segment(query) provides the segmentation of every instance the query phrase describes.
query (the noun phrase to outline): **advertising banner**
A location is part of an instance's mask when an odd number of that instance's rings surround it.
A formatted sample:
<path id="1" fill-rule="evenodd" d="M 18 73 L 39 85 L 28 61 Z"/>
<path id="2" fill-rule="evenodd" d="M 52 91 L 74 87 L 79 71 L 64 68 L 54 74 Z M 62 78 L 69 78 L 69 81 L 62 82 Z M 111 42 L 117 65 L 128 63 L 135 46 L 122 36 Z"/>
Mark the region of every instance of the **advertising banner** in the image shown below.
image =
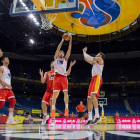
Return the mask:
<path id="1" fill-rule="evenodd" d="M 118 118 L 120 119 L 116 119 L 116 122 L 115 120 L 116 124 L 140 124 L 140 118 Z"/>
<path id="2" fill-rule="evenodd" d="M 15 122 L 17 122 L 19 124 L 23 124 L 23 122 L 25 119 L 25 117 L 23 116 L 19 116 L 15 115 L 17 116 L 13 117 Z"/>
<path id="3" fill-rule="evenodd" d="M 119 131 L 135 131 L 140 130 L 140 125 L 138 124 L 139 125 L 133 124 L 116 124 L 116 130 Z"/>
<path id="4" fill-rule="evenodd" d="M 36 110 L 32 109 L 32 113 L 35 114 L 41 114 L 42 112 L 42 110 Z"/>
<path id="5" fill-rule="evenodd" d="M 56 118 L 55 121 L 56 124 L 71 124 L 71 120 L 72 122 L 71 118 Z M 73 124 L 80 124 L 80 119 L 78 118 L 74 118 L 73 120 Z M 51 124 L 52 120 L 50 117 L 48 120 L 48 124 Z M 85 124 L 85 119 L 83 119 L 83 124 Z"/>
<path id="6" fill-rule="evenodd" d="M 17 113 L 20 114 L 24 114 L 24 111 L 22 110 L 18 110 Z"/>

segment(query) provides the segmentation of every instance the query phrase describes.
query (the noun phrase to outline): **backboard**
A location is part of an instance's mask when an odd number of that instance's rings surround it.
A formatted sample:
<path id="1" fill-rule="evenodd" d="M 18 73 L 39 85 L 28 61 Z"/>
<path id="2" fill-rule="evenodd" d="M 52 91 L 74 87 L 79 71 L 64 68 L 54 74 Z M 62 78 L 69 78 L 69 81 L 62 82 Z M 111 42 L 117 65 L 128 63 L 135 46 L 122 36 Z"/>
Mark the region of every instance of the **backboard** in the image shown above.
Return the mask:
<path id="1" fill-rule="evenodd" d="M 9 15 L 13 17 L 20 16 L 26 16 L 26 15 L 31 13 L 34 14 L 43 14 L 54 13 L 65 12 L 74 11 L 78 11 L 79 7 L 79 0 L 13 0 L 13 4 L 12 2 Z"/>
<path id="2" fill-rule="evenodd" d="M 100 104 L 107 105 L 107 98 L 98 98 L 98 102 L 99 106 Z"/>

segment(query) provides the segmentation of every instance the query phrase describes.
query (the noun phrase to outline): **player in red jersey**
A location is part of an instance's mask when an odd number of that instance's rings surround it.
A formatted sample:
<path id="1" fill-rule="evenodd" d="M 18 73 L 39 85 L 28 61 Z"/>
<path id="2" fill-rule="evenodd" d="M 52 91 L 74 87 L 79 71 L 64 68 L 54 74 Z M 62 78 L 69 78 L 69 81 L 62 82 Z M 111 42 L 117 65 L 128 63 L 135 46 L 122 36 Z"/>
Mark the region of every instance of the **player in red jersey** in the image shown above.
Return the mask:
<path id="1" fill-rule="evenodd" d="M 74 116 L 73 111 L 70 115 L 71 119 L 71 123 L 73 124 L 73 120 L 75 115 Z"/>
<path id="2" fill-rule="evenodd" d="M 44 125 L 45 125 L 47 120 L 48 120 L 49 116 L 48 114 L 47 116 L 47 106 L 50 106 L 52 97 L 53 95 L 53 84 L 54 72 L 54 68 L 53 61 L 52 61 L 50 66 L 51 68 L 51 70 L 47 72 L 46 71 L 43 78 L 43 70 L 40 69 L 39 73 L 40 73 L 42 85 L 43 84 L 46 82 L 47 86 L 47 88 L 42 100 L 42 107 L 43 113 L 44 117 L 43 115 L 43 120 L 41 124 Z"/>
<path id="3" fill-rule="evenodd" d="M 16 102 L 16 101 L 13 91 L 10 89 L 12 89 L 11 82 L 11 74 L 9 69 L 8 68 L 9 62 L 10 64 L 8 57 L 4 57 L 2 60 L 3 66 L 0 67 L 0 109 L 4 106 L 5 102 L 5 101 L 9 101 L 10 102 L 9 109 L 9 117 L 6 123 L 9 124 L 17 124 L 13 119 L 13 115 L 14 109 Z"/>
<path id="4" fill-rule="evenodd" d="M 71 52 L 72 40 L 72 36 L 71 39 L 69 43 L 69 47 L 67 52 L 65 56 L 64 57 L 64 52 L 61 50 L 60 50 L 64 40 L 62 37 L 62 40 L 58 46 L 54 56 L 54 65 L 55 73 L 53 85 L 53 93 L 52 106 L 51 117 L 54 118 L 55 118 L 55 110 L 56 98 L 58 91 L 62 90 L 64 94 L 65 109 L 65 113 L 64 116 L 68 117 L 68 83 L 66 70 L 67 66 L 67 61 L 70 56 Z"/>
<path id="5" fill-rule="evenodd" d="M 46 72 L 44 75 L 44 78 L 43 75 L 43 70 L 40 69 L 39 73 L 40 73 L 41 78 L 41 82 L 43 83 L 47 82 L 47 87 L 46 91 L 42 100 L 42 104 L 43 116 L 44 114 L 43 118 L 42 125 L 45 125 L 47 120 L 49 117 L 49 115 L 47 115 L 47 106 L 51 106 L 52 104 L 53 88 L 54 71 L 54 67 L 53 62 L 52 60 L 50 67 L 51 67 L 51 71 Z M 67 72 L 67 75 L 70 75 L 72 66 L 77 62 L 75 61 L 73 62 L 72 63 L 71 61 L 70 66 Z M 58 91 L 57 96 L 58 98 L 59 93 Z"/>

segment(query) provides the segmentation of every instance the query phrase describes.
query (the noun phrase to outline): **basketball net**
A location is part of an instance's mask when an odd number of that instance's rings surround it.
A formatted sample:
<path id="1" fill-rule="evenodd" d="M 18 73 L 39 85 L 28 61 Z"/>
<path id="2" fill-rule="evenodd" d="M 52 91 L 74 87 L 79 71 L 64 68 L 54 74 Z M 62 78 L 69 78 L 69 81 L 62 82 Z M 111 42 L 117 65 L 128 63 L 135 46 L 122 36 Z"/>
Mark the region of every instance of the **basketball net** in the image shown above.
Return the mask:
<path id="1" fill-rule="evenodd" d="M 40 17 L 41 17 L 42 25 L 41 29 L 48 30 L 49 30 L 53 28 L 52 22 L 56 19 L 57 15 L 56 13 L 50 13 L 52 14 L 48 14 L 44 15 L 46 14 L 41 14 Z"/>
<path id="2" fill-rule="evenodd" d="M 103 103 L 98 104 L 101 106 L 99 107 L 103 107 Z"/>

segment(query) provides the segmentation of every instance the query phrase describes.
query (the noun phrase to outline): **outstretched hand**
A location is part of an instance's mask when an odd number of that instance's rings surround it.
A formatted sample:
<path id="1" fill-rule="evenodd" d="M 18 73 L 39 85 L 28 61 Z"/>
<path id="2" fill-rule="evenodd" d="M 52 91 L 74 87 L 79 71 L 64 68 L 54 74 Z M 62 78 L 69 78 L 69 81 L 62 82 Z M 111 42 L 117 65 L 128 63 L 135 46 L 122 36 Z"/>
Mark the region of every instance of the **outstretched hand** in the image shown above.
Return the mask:
<path id="1" fill-rule="evenodd" d="M 43 75 L 43 70 L 39 69 L 39 72 L 42 77 Z"/>
<path id="2" fill-rule="evenodd" d="M 71 61 L 70 66 L 72 67 L 74 64 L 75 66 L 76 60 L 72 61 L 74 62 Z"/>
<path id="3" fill-rule="evenodd" d="M 0 50 L 0 57 L 4 56 L 3 55 L 3 53 L 1 49 Z"/>
<path id="4" fill-rule="evenodd" d="M 86 47 L 82 49 L 84 50 L 82 51 L 87 52 L 87 47 Z"/>

